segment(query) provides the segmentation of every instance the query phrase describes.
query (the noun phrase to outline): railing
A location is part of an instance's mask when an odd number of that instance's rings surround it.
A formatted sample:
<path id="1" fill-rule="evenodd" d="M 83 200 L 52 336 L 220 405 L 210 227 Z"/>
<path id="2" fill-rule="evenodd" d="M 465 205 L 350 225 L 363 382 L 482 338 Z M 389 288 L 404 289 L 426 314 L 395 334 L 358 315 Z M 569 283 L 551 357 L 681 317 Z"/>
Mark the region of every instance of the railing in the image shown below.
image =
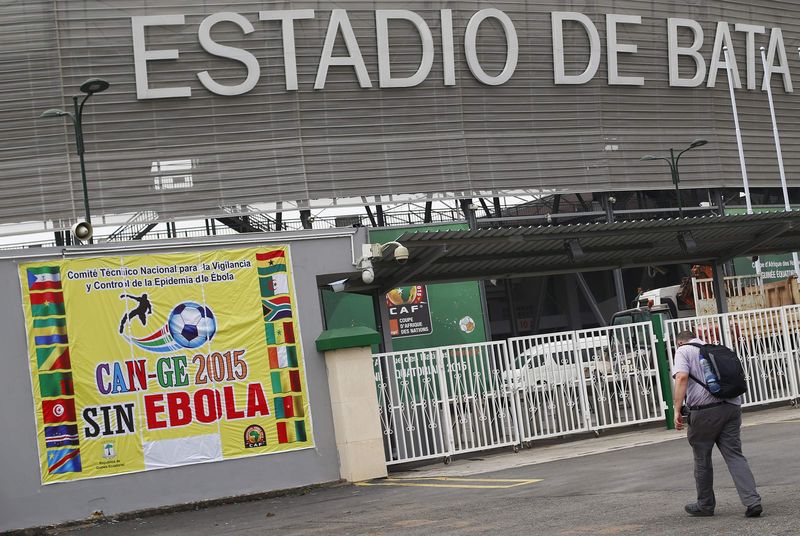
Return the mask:
<path id="1" fill-rule="evenodd" d="M 748 384 L 748 390 L 743 397 L 743 406 L 752 406 L 797 399 L 800 395 L 798 391 L 798 378 L 800 358 L 800 306 L 782 307 L 666 321 L 665 340 L 671 368 L 674 361 L 674 347 L 678 334 L 683 331 L 691 331 L 707 343 L 723 344 L 736 351 L 743 364 Z"/>
<path id="2" fill-rule="evenodd" d="M 158 213 L 151 210 L 144 210 L 137 213 L 116 230 L 106 237 L 105 241 L 138 240 L 144 236 L 157 225 L 158 217 Z"/>
<path id="3" fill-rule="evenodd" d="M 671 374 L 674 357 L 674 342 L 681 331 L 690 331 L 708 343 L 724 344 L 737 352 L 747 376 L 748 390 L 742 398 L 746 407 L 800 399 L 800 305 L 779 307 L 665 321 L 664 341 L 656 341 L 651 323 L 643 323 L 515 338 L 500 342 L 452 346 L 373 355 L 373 359 L 387 465 L 441 457 L 447 460 L 453 454 L 524 444 L 535 440 L 663 420 L 668 408 L 664 402 L 656 346 L 663 345 L 670 364 L 662 367 Z"/>

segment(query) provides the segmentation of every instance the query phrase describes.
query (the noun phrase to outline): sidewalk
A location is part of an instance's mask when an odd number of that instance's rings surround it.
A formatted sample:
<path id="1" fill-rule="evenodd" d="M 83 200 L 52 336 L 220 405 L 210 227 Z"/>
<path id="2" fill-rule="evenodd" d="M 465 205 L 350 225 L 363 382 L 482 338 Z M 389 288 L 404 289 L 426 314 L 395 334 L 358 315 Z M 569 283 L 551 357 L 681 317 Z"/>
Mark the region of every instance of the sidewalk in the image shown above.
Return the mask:
<path id="1" fill-rule="evenodd" d="M 686 429 L 679 431 L 652 427 L 647 429 L 609 433 L 586 439 L 572 440 L 566 439 L 563 443 L 538 446 L 534 441 L 531 449 L 522 449 L 518 452 L 473 453 L 469 458 L 456 459 L 449 466 L 439 462 L 415 469 L 393 473 L 394 478 L 418 478 L 453 476 L 470 476 L 551 462 L 655 444 L 686 438 Z M 800 410 L 788 406 L 774 407 L 776 408 L 744 410 L 743 417 L 743 427 L 800 419 Z"/>
<path id="2" fill-rule="evenodd" d="M 358 485 L 337 485 L 253 501 L 147 515 L 119 521 L 111 519 L 79 526 L 45 530 L 46 535 L 115 536 L 119 534 L 142 536 L 256 536 L 266 533 L 297 536 L 480 536 L 491 533 L 512 536 L 582 536 L 588 534 L 645 535 L 680 534 L 684 535 L 733 534 L 740 536 L 789 535 L 800 534 L 800 519 L 796 514 L 796 498 L 800 492 L 800 458 L 795 453 L 800 411 L 785 406 L 744 413 L 743 443 L 764 499 L 765 513 L 759 520 L 746 519 L 732 482 L 719 455 L 715 453 L 717 508 L 715 517 L 698 519 L 687 516 L 682 508 L 695 494 L 690 450 L 684 432 L 650 428 L 540 446 L 518 452 L 474 453 L 447 466 L 440 462 Z"/>

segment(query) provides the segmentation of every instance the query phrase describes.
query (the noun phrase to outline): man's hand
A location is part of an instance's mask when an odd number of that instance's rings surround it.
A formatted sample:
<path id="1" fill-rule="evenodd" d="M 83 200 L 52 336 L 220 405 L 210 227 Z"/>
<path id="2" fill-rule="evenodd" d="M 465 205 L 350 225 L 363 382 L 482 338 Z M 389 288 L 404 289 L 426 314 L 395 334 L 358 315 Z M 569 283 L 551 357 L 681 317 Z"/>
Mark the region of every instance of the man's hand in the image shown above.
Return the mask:
<path id="1" fill-rule="evenodd" d="M 683 419 L 681 414 L 681 410 L 688 385 L 689 374 L 685 372 L 679 372 L 674 375 L 675 381 L 675 387 L 673 396 L 675 411 L 675 428 L 678 430 L 682 430 L 683 426 Z"/>

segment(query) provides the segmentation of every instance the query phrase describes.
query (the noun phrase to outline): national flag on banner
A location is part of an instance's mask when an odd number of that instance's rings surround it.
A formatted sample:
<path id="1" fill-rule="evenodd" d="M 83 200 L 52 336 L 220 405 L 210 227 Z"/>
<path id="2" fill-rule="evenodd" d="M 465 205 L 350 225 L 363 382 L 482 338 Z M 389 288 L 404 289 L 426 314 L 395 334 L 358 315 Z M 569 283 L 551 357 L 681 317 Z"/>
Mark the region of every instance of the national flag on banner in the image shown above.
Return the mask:
<path id="1" fill-rule="evenodd" d="M 288 396 L 286 397 L 276 397 L 274 400 L 275 418 L 280 419 L 284 419 L 294 417 L 294 409 L 292 397 Z"/>
<path id="2" fill-rule="evenodd" d="M 286 266 L 285 251 L 281 249 L 269 252 L 256 254 L 257 265 L 259 275 L 267 275 L 279 272 L 286 272 Z"/>
<path id="3" fill-rule="evenodd" d="M 261 294 L 262 298 L 270 298 L 274 296 L 289 293 L 288 276 L 286 273 L 277 273 L 267 277 L 260 277 L 259 279 Z"/>
<path id="4" fill-rule="evenodd" d="M 293 397 L 288 396 L 283 398 L 284 413 L 287 419 L 295 416 L 294 411 Z"/>
<path id="5" fill-rule="evenodd" d="M 76 422 L 76 413 L 74 399 L 66 398 L 59 398 L 51 400 L 42 400 L 42 408 L 43 420 L 45 424 L 56 424 L 66 422 Z"/>
<path id="6" fill-rule="evenodd" d="M 61 289 L 61 279 L 58 267 L 38 267 L 34 268 L 29 268 L 26 270 L 28 286 L 29 290 L 36 291 L 50 289 Z"/>
<path id="7" fill-rule="evenodd" d="M 305 428 L 305 424 L 304 420 L 298 420 L 294 422 L 295 432 L 295 441 L 299 442 L 303 442 L 307 441 L 307 438 Z"/>
<path id="8" fill-rule="evenodd" d="M 285 421 L 276 422 L 276 430 L 279 443 L 284 443 L 305 442 L 307 439 L 304 420 L 298 420 L 293 423 Z"/>
<path id="9" fill-rule="evenodd" d="M 287 430 L 287 424 L 284 420 L 283 422 L 276 422 L 276 430 L 278 438 L 278 442 L 282 444 L 283 443 L 288 443 L 289 441 Z"/>
<path id="10" fill-rule="evenodd" d="M 272 388 L 272 392 L 275 394 L 288 393 L 290 390 L 290 382 L 289 378 L 288 371 L 277 370 L 270 372 L 270 376 Z"/>
<path id="11" fill-rule="evenodd" d="M 270 322 L 288 318 L 292 318 L 291 298 L 288 296 L 278 296 L 271 298 L 262 298 L 262 307 L 264 319 L 266 322 Z"/>
<path id="12" fill-rule="evenodd" d="M 305 417 L 304 401 L 302 396 L 293 396 L 294 416 L 297 417 Z"/>
<path id="13" fill-rule="evenodd" d="M 48 472 L 54 474 L 76 472 L 81 472 L 82 469 L 79 449 L 60 449 L 56 450 L 47 450 L 48 466 Z"/>
<path id="14" fill-rule="evenodd" d="M 60 316 L 65 314 L 63 292 L 42 292 L 40 293 L 30 293 L 31 312 L 33 317 Z"/>
<path id="15" fill-rule="evenodd" d="M 34 318 L 33 323 L 33 332 L 35 345 L 42 346 L 57 344 L 65 344 L 68 342 L 67 337 L 66 318 L 62 317 L 52 317 L 48 318 Z"/>
<path id="16" fill-rule="evenodd" d="M 71 368 L 69 353 L 69 348 L 66 346 L 52 346 L 48 347 L 37 347 L 36 350 L 37 363 L 39 371 L 64 370 Z"/>
<path id="17" fill-rule="evenodd" d="M 301 392 L 302 388 L 300 378 L 300 372 L 297 370 L 289 371 L 289 376 L 290 388 L 292 392 Z"/>
<path id="18" fill-rule="evenodd" d="M 270 369 L 274 369 L 294 367 L 298 366 L 297 354 L 295 346 L 278 346 L 276 347 L 269 347 L 268 350 Z"/>
<path id="19" fill-rule="evenodd" d="M 57 397 L 66 395 L 69 396 L 74 395 L 72 372 L 54 372 L 52 373 L 41 373 L 38 375 L 41 395 L 43 397 Z"/>
<path id="20" fill-rule="evenodd" d="M 266 340 L 268 345 L 272 345 L 279 344 L 283 342 L 283 333 L 281 327 L 278 325 L 270 323 L 266 323 L 265 328 Z"/>
<path id="21" fill-rule="evenodd" d="M 79 441 L 78 428 L 76 424 L 70 424 L 66 425 L 48 426 L 44 428 L 46 448 L 52 448 L 70 446 L 79 446 Z"/>
<path id="22" fill-rule="evenodd" d="M 295 343 L 294 327 L 292 321 L 288 321 L 283 323 L 284 342 L 288 344 L 291 343 Z"/>
<path id="23" fill-rule="evenodd" d="M 275 345 L 287 343 L 295 343 L 294 330 L 292 321 L 286 321 L 288 322 L 276 323 L 269 323 L 265 324 L 266 335 L 267 343 L 271 345 Z"/>

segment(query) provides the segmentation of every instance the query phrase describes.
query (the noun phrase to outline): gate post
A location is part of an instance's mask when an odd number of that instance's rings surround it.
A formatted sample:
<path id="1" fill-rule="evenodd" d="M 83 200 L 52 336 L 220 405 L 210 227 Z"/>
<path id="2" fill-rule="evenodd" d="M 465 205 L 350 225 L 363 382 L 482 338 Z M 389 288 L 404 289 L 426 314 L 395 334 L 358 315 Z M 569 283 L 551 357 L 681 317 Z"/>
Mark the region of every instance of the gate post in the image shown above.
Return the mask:
<path id="1" fill-rule="evenodd" d="M 372 359 L 371 345 L 380 343 L 380 335 L 373 329 L 359 327 L 325 330 L 316 340 L 317 350 L 324 353 L 326 364 L 341 478 L 347 481 L 355 482 L 388 476 L 387 471 Z"/>
<path id="2" fill-rule="evenodd" d="M 656 340 L 656 353 L 663 400 L 666 405 L 666 427 L 671 430 L 675 428 L 674 419 L 674 404 L 672 392 L 672 384 L 670 374 L 670 368 L 667 356 L 665 338 L 664 340 L 662 320 L 659 315 L 653 315 L 651 320 Z"/>

